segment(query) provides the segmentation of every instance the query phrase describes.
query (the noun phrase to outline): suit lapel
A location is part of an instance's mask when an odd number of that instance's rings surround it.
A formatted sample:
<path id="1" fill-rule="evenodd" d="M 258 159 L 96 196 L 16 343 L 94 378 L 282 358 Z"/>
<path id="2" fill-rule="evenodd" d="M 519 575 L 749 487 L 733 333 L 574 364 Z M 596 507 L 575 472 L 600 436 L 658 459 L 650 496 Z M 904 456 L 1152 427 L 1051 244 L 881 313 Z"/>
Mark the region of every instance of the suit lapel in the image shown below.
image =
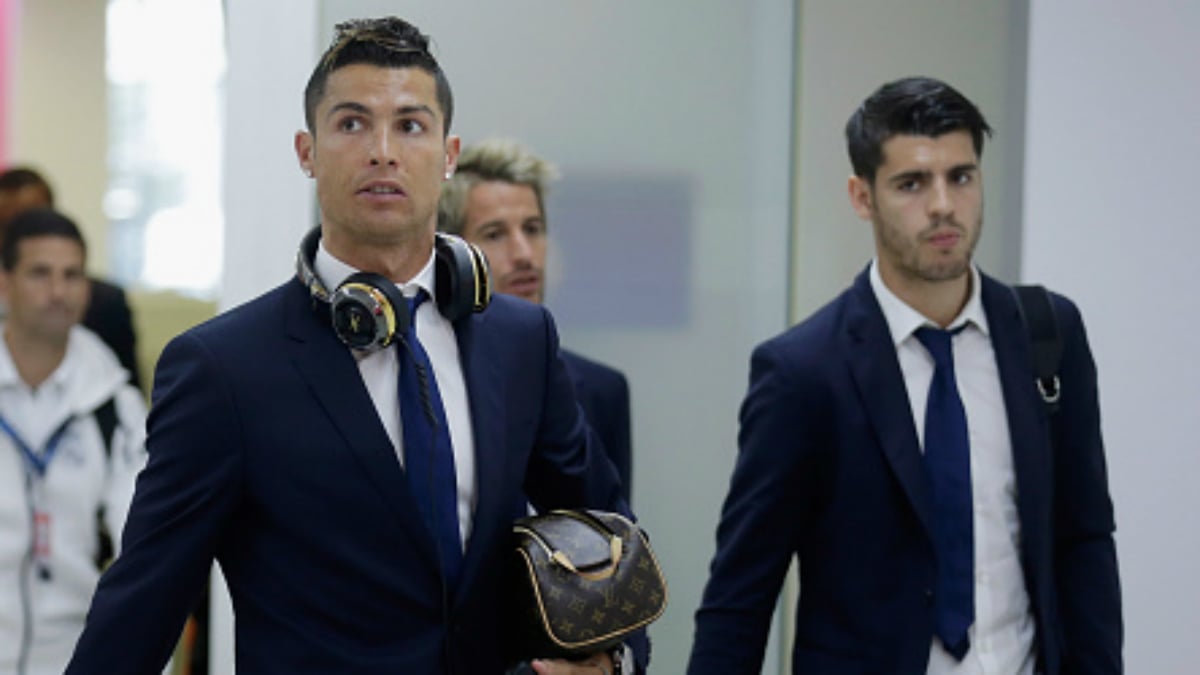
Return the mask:
<path id="1" fill-rule="evenodd" d="M 933 533 L 932 497 L 916 437 L 911 410 L 888 327 L 870 286 L 868 275 L 864 271 L 856 280 L 847 297 L 847 359 L 866 412 L 887 460 L 926 529 Z M 1032 521 L 1048 511 L 1049 487 L 1045 484 L 1052 471 L 1045 414 L 1034 389 L 1028 341 L 1015 303 L 1007 287 L 982 274 L 982 303 L 987 316 L 1009 424 L 1017 491 L 1017 502 L 1023 531 L 1033 532 Z"/>
<path id="2" fill-rule="evenodd" d="M 375 409 L 350 351 L 338 341 L 330 326 L 314 313 L 309 296 L 300 284 L 292 284 L 296 291 L 289 290 L 286 306 L 286 331 L 291 340 L 291 361 L 308 384 L 311 394 L 330 419 L 345 442 L 345 447 L 362 468 L 367 480 L 381 495 L 419 550 L 437 573 L 437 556 L 431 535 L 419 517 L 414 517 L 418 510 L 390 439 L 374 413 Z"/>
<path id="3" fill-rule="evenodd" d="M 509 525 L 507 521 L 491 514 L 505 514 L 512 510 L 503 505 L 505 459 L 504 442 L 507 437 L 502 396 L 506 390 L 500 376 L 499 359 L 488 353 L 490 341 L 476 339 L 488 316 L 487 312 L 467 316 L 455 324 L 461 366 L 468 396 L 473 433 L 476 479 L 476 503 L 472 517 L 472 529 L 465 553 L 458 597 L 463 598 L 462 589 L 467 587 L 476 575 L 491 540 L 502 533 L 497 532 L 497 528 Z"/>
<path id="4" fill-rule="evenodd" d="M 931 489 L 925 471 L 918 443 L 910 404 L 889 328 L 870 286 L 868 272 L 864 271 L 857 277 L 853 286 L 847 293 L 847 342 L 843 349 L 865 410 L 884 455 L 923 525 L 932 536 L 934 530 Z"/>
<path id="5" fill-rule="evenodd" d="M 1050 492 L 1045 478 L 1052 475 L 1052 458 L 1047 441 L 1047 419 L 1035 389 L 1028 339 L 1014 298 L 1008 287 L 982 275 L 982 300 L 987 317 L 1004 399 L 1012 448 L 1014 469 L 1017 486 L 1017 503 L 1023 532 L 1033 532 L 1032 521 L 1040 513 L 1048 513 L 1041 505 Z"/>

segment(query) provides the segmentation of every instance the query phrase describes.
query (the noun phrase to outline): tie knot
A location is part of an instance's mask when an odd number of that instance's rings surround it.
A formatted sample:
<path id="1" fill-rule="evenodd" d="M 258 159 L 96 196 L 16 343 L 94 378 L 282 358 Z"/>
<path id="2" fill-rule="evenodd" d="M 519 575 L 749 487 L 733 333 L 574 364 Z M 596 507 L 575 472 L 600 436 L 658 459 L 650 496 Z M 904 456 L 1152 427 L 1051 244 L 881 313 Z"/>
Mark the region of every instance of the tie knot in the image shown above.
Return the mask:
<path id="1" fill-rule="evenodd" d="M 429 295 L 425 289 L 420 289 L 416 295 L 412 297 L 406 298 L 410 316 L 415 322 L 415 314 L 420 305 L 428 299 Z"/>
<path id="2" fill-rule="evenodd" d="M 965 324 L 953 330 L 948 330 L 924 326 L 916 330 L 914 334 L 930 354 L 938 367 L 953 366 L 952 347 L 952 338 L 965 328 Z"/>

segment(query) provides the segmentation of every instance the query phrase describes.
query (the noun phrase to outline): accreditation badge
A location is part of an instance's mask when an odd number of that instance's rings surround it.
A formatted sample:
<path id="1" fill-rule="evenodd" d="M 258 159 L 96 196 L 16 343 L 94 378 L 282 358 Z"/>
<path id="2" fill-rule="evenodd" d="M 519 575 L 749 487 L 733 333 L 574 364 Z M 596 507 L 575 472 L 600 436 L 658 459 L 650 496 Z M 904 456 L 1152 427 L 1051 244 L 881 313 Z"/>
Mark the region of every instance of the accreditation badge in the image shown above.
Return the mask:
<path id="1" fill-rule="evenodd" d="M 33 533 L 33 557 L 37 573 L 40 578 L 47 580 L 51 577 L 50 565 L 51 555 L 51 537 L 52 517 L 50 513 L 39 508 L 34 510 Z"/>

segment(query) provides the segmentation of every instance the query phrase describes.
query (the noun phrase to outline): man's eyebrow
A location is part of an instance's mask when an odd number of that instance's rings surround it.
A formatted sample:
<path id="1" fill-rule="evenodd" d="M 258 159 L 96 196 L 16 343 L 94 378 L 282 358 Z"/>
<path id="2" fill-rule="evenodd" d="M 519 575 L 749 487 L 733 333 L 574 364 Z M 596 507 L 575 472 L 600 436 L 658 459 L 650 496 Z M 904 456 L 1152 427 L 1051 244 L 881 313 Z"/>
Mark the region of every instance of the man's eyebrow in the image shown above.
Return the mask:
<path id="1" fill-rule="evenodd" d="M 407 115 L 423 113 L 436 117 L 436 114 L 430 106 L 423 104 L 412 104 L 408 105 L 402 106 L 396 110 L 396 115 Z"/>
<path id="2" fill-rule="evenodd" d="M 347 110 L 363 114 L 369 114 L 369 109 L 363 104 L 353 101 L 345 101 L 338 103 L 331 107 L 325 117 L 327 119 L 339 112 Z"/>
<path id="3" fill-rule="evenodd" d="M 887 178 L 887 183 L 892 184 L 906 182 L 912 180 L 927 180 L 932 176 L 932 172 L 928 170 L 910 170 L 895 174 Z"/>
<path id="4" fill-rule="evenodd" d="M 932 177 L 933 173 L 931 170 L 923 169 L 915 169 L 908 171 L 904 171 L 893 175 L 887 178 L 887 183 L 892 184 L 906 182 L 912 180 L 927 180 Z M 955 165 L 948 169 L 947 174 L 954 174 L 977 171 L 979 167 L 977 163 L 973 162 L 969 162 Z"/>
<path id="5" fill-rule="evenodd" d="M 326 121 L 341 113 L 347 111 L 366 116 L 372 116 L 372 111 L 365 105 L 355 101 L 343 101 L 332 106 L 325 116 Z M 438 119 L 437 113 L 427 104 L 410 104 L 398 107 L 393 113 L 393 117 L 405 117 L 421 115 L 425 115 L 434 120 Z"/>

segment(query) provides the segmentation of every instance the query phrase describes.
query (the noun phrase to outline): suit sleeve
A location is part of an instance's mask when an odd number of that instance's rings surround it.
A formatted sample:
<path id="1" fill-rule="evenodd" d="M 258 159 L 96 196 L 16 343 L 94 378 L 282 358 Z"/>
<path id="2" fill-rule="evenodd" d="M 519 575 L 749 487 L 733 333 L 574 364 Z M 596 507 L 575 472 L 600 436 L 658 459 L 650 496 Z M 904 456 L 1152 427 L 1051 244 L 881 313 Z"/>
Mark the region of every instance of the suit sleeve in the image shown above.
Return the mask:
<path id="1" fill-rule="evenodd" d="M 94 595 L 84 630 L 67 673 L 151 674 L 161 672 L 179 636 L 184 620 L 203 590 L 222 531 L 238 500 L 243 451 L 239 418 L 231 389 L 216 360 L 195 335 L 185 334 L 172 341 L 164 351 L 158 367 L 154 404 L 148 420 L 148 463 L 137 479 L 136 490 L 122 537 L 121 554 L 103 576 Z"/>
<path id="2" fill-rule="evenodd" d="M 1115 529 L 1114 511 L 1109 492 L 1101 431 L 1096 370 L 1078 309 L 1066 299 L 1056 295 L 1056 310 L 1065 333 L 1061 380 L 1061 408 L 1054 422 L 1055 446 L 1055 560 L 1064 645 L 1064 673 L 1121 673 L 1123 630 L 1120 586 L 1113 533 Z"/>
<path id="3" fill-rule="evenodd" d="M 729 675 L 759 673 L 770 622 L 783 581 L 811 507 L 819 434 L 808 418 L 818 413 L 821 397 L 812 392 L 820 378 L 811 378 L 802 386 L 796 372 L 790 372 L 782 355 L 769 344 L 757 348 L 752 356 L 750 387 L 740 413 L 739 452 L 717 530 L 717 549 L 700 607 L 695 615 L 695 635 L 687 672 L 691 675 Z"/>
<path id="4" fill-rule="evenodd" d="M 609 422 L 610 432 L 604 440 L 609 455 L 617 469 L 622 486 L 622 494 L 626 502 L 630 502 L 632 493 L 632 465 L 630 400 L 628 383 L 624 375 L 614 372 L 613 394 L 610 406 L 611 418 Z"/>
<path id="5" fill-rule="evenodd" d="M 550 314 L 542 308 L 544 353 L 541 360 L 546 364 L 543 409 L 535 447 L 531 456 L 524 489 L 533 505 L 540 511 L 556 508 L 590 508 L 619 512 L 632 517 L 629 507 L 621 496 L 619 479 L 613 465 L 604 454 L 599 438 L 587 422 L 582 408 L 577 401 L 569 375 L 559 351 L 558 335 Z"/>

